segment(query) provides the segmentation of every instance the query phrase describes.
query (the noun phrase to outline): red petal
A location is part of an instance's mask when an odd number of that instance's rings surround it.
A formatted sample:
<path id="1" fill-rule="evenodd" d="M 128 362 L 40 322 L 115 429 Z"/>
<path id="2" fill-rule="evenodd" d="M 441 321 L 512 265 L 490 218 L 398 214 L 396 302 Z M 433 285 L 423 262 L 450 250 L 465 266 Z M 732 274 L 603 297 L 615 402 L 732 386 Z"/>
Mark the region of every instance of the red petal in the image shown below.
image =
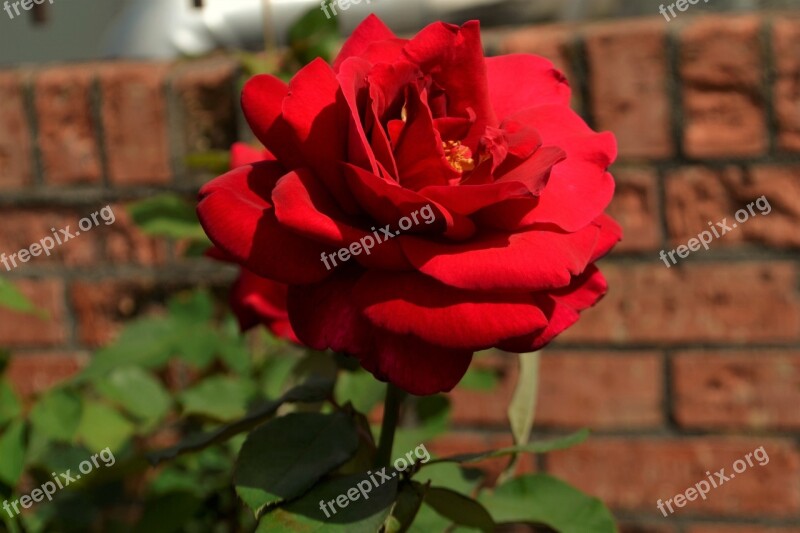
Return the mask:
<path id="1" fill-rule="evenodd" d="M 464 243 L 435 242 L 415 237 L 408 237 L 402 242 L 404 252 L 414 266 L 422 272 L 450 286 L 474 290 L 524 290 L 533 291 L 563 287 L 569 284 L 572 278 L 585 270 L 598 238 L 599 226 L 591 225 L 580 231 L 569 234 L 538 228 L 515 234 L 486 233 Z"/>
<path id="2" fill-rule="evenodd" d="M 363 311 L 364 316 L 374 325 L 397 334 L 409 334 L 431 344 L 473 351 L 489 348 L 501 340 L 541 329 L 547 324 L 544 316 L 527 293 L 500 293 L 467 291 L 449 287 L 417 273 L 391 273 L 368 271 L 355 285 L 352 297 Z"/>
<path id="3" fill-rule="evenodd" d="M 283 101 L 288 93 L 288 87 L 284 82 L 273 76 L 267 75 L 259 75 L 250 79 L 245 85 L 242 92 L 242 107 L 246 118 L 253 132 L 261 143 L 277 156 L 285 168 L 291 169 L 305 166 L 302 157 L 298 150 L 298 143 L 293 132 L 282 116 L 282 109 Z"/>
<path id="4" fill-rule="evenodd" d="M 337 75 L 349 112 L 349 117 L 347 121 L 347 162 L 369 170 L 375 173 L 379 173 L 379 167 L 363 127 L 361 115 L 367 107 L 369 95 L 367 79 L 371 66 L 367 61 L 359 58 L 353 57 L 343 63 Z"/>
<path id="5" fill-rule="evenodd" d="M 495 183 L 479 185 L 466 184 L 455 186 L 436 186 L 426 187 L 419 191 L 420 194 L 444 206 L 452 212 L 464 215 L 469 215 L 488 206 L 492 206 L 514 197 L 529 197 L 530 193 L 525 185 L 519 182 L 510 182 L 506 183 Z"/>
<path id="6" fill-rule="evenodd" d="M 391 382 L 410 393 L 420 395 L 434 394 L 451 390 L 464 375 L 471 361 L 472 352 L 433 345 L 411 335 L 397 335 L 371 325 L 354 305 L 352 294 L 353 288 L 358 279 L 357 275 L 347 276 L 338 276 L 320 284 L 289 287 L 289 312 L 291 321 L 300 339 L 307 345 L 319 350 L 328 349 L 349 354 L 358 358 L 364 368 L 372 373 L 379 379 Z"/>
<path id="7" fill-rule="evenodd" d="M 608 215 L 603 214 L 593 222 L 600 226 L 600 234 L 590 262 L 594 262 L 605 256 L 622 238 L 622 229 L 618 223 Z"/>
<path id="8" fill-rule="evenodd" d="M 574 278 L 569 286 L 554 292 L 538 294 L 534 296 L 548 318 L 548 325 L 543 331 L 533 334 L 510 339 L 499 345 L 500 349 L 511 352 L 522 353 L 538 350 L 546 345 L 562 332 L 571 326 L 578 320 L 580 311 L 595 305 L 607 292 L 607 284 L 603 276 L 595 266 L 591 265 L 581 276 Z"/>
<path id="9" fill-rule="evenodd" d="M 404 50 L 405 56 L 433 78 L 446 91 L 448 106 L 448 116 L 469 117 L 472 109 L 476 115 L 476 121 L 464 143 L 475 152 L 479 140 L 487 126 L 494 126 L 498 124 L 489 96 L 486 68 L 480 34 L 480 24 L 476 21 L 470 21 L 462 27 L 441 23 L 434 23 L 425 28 L 409 41 Z"/>
<path id="10" fill-rule="evenodd" d="M 396 39 L 395 35 L 376 15 L 371 14 L 358 26 L 344 44 L 340 52 L 333 62 L 333 67 L 337 72 L 344 61 L 349 58 L 355 56 L 361 56 L 375 41 L 392 40 Z"/>
<path id="11" fill-rule="evenodd" d="M 276 160 L 275 156 L 266 149 L 258 149 L 246 143 L 240 142 L 232 144 L 230 155 L 231 155 L 230 168 L 231 169 L 265 160 Z"/>
<path id="12" fill-rule="evenodd" d="M 417 190 L 428 185 L 447 185 L 452 180 L 460 179 L 461 175 L 446 160 L 442 143 L 442 139 L 435 130 L 433 118 L 427 105 L 423 102 L 420 94 L 414 90 L 408 97 L 407 110 L 407 121 L 395 148 L 395 158 L 400 176 L 400 183 L 405 187 L 413 190 Z"/>
<path id="13" fill-rule="evenodd" d="M 244 332 L 262 323 L 276 335 L 299 344 L 299 342 L 290 325 L 286 307 L 288 286 L 260 277 L 243 268 L 241 273 L 231 290 L 231 307 L 239 322 L 241 328 Z"/>
<path id="14" fill-rule="evenodd" d="M 563 74 L 553 67 L 552 63 L 544 58 L 532 55 L 511 54 L 486 58 L 486 63 L 489 92 L 496 116 L 502 119 L 516 113 L 522 109 L 548 104 L 569 105 L 571 92 L 569 85 Z"/>
<path id="15" fill-rule="evenodd" d="M 271 196 L 276 218 L 285 227 L 313 240 L 338 247 L 346 246 L 367 234 L 348 223 L 349 217 L 338 207 L 330 194 L 308 170 L 285 174 L 276 184 Z"/>
<path id="16" fill-rule="evenodd" d="M 293 130 L 299 145 L 300 154 L 306 166 L 312 169 L 330 191 L 339 204 L 348 211 L 354 210 L 354 202 L 346 187 L 337 162 L 346 159 L 345 143 L 346 139 L 341 133 L 342 125 L 347 123 L 348 107 L 341 93 L 339 83 L 334 73 L 324 60 L 318 58 L 299 71 L 289 84 L 289 92 L 283 103 L 283 116 L 286 122 Z"/>
<path id="17" fill-rule="evenodd" d="M 278 182 L 272 194 L 276 218 L 281 224 L 299 234 L 337 249 L 350 248 L 352 244 L 359 242 L 358 254 L 352 257 L 360 264 L 367 267 L 394 270 L 405 270 L 413 268 L 404 256 L 398 239 L 381 242 L 376 241 L 372 233 L 359 227 L 357 221 L 353 220 L 337 207 L 328 193 L 310 173 L 301 171 L 283 176 Z M 329 263 L 338 268 L 340 263 L 329 259 Z M 374 244 L 372 248 L 368 248 L 368 243 Z"/>
<path id="18" fill-rule="evenodd" d="M 515 120 L 536 128 L 541 135 L 545 145 L 556 146 L 566 151 L 567 158 L 553 168 L 547 187 L 541 193 L 539 203 L 534 211 L 522 221 L 523 225 L 538 222 L 555 224 L 568 231 L 575 231 L 586 226 L 606 209 L 613 195 L 614 189 L 613 178 L 606 171 L 616 157 L 616 141 L 611 133 L 594 133 L 579 116 L 565 106 L 549 105 L 526 110 L 514 116 Z M 501 218 L 503 213 L 497 213 Z"/>
<path id="19" fill-rule="evenodd" d="M 432 209 L 435 219 L 431 224 L 424 223 L 418 216 L 419 224 L 414 224 L 407 233 L 443 234 L 454 240 L 462 240 L 470 237 L 475 231 L 475 225 L 466 217 L 448 212 L 441 206 L 419 194 L 354 166 L 347 164 L 345 168 L 345 175 L 358 202 L 367 213 L 380 224 L 389 224 L 395 232 L 401 218 L 408 217 L 413 218 L 413 213 L 428 207 Z"/>
<path id="20" fill-rule="evenodd" d="M 378 334 L 375 343 L 376 347 L 374 354 L 365 354 L 360 357 L 362 366 L 380 380 L 390 382 L 409 393 L 420 396 L 436 394 L 452 390 L 464 376 L 472 360 L 472 351 L 447 348 L 427 343 L 409 335 L 397 335 L 385 332 Z"/>
<path id="21" fill-rule="evenodd" d="M 288 300 L 288 309 L 290 320 L 300 340 L 309 347 L 319 350 L 329 349 L 354 355 L 368 352 L 372 346 L 372 333 L 369 325 L 354 304 L 351 294 L 353 286 L 361 274 L 353 271 L 332 276 L 326 282 L 306 285 L 293 285 L 289 287 Z"/>
<path id="22" fill-rule="evenodd" d="M 235 169 L 205 185 L 201 190 L 198 211 L 200 222 L 212 242 L 239 263 L 261 276 L 287 283 L 308 283 L 321 280 L 328 274 L 320 259 L 320 252 L 326 248 L 282 227 L 276 219 L 271 205 L 267 199 L 284 169 L 277 162 L 263 162 Z"/>

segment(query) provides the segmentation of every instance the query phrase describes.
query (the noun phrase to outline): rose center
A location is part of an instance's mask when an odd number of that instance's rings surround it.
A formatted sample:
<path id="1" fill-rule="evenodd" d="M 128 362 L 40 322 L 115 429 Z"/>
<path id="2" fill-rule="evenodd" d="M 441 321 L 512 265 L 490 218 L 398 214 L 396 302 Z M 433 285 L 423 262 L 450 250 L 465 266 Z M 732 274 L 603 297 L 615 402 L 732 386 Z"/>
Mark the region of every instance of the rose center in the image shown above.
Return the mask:
<path id="1" fill-rule="evenodd" d="M 460 173 L 473 170 L 475 167 L 475 162 L 472 156 L 472 151 L 466 146 L 462 145 L 460 141 L 447 141 L 442 143 L 445 156 L 450 166 Z"/>

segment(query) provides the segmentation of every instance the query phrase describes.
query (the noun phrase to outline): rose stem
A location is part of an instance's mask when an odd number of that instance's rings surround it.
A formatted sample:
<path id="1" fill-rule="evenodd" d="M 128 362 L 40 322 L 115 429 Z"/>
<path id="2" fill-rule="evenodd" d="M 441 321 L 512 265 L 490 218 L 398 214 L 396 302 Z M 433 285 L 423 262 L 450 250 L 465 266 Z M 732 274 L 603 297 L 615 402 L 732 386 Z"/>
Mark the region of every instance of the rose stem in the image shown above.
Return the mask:
<path id="1" fill-rule="evenodd" d="M 401 407 L 406 393 L 389 382 L 387 388 L 384 405 L 384 412 L 379 444 L 375 464 L 379 467 L 391 465 L 391 456 L 395 433 L 399 420 Z"/>

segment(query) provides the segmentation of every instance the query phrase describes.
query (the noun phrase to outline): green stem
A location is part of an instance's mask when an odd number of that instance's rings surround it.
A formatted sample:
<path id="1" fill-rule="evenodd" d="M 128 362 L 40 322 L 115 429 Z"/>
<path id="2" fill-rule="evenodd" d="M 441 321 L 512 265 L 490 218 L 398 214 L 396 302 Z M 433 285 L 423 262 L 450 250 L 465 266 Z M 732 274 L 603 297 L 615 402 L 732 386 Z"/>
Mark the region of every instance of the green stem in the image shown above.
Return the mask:
<path id="1" fill-rule="evenodd" d="M 405 392 L 390 383 L 387 387 L 386 395 L 384 405 L 384 412 L 379 444 L 375 463 L 377 467 L 388 466 L 391 464 L 391 457 L 396 429 L 399 421 L 401 407 L 405 396 Z"/>

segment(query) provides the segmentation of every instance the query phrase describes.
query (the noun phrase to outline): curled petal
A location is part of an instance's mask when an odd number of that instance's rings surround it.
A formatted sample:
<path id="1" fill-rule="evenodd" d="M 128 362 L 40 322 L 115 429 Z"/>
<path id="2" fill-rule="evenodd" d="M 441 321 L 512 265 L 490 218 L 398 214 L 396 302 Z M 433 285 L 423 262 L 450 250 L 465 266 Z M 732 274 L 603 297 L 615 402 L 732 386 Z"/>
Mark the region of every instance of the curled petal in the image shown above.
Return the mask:
<path id="1" fill-rule="evenodd" d="M 198 216 L 205 231 L 214 244 L 240 264 L 259 275 L 285 283 L 308 283 L 323 279 L 328 275 L 320 260 L 320 254 L 325 248 L 283 227 L 275 217 L 273 206 L 268 199 L 283 170 L 277 162 L 264 162 L 235 169 L 209 183 L 201 189 L 198 207 Z"/>

